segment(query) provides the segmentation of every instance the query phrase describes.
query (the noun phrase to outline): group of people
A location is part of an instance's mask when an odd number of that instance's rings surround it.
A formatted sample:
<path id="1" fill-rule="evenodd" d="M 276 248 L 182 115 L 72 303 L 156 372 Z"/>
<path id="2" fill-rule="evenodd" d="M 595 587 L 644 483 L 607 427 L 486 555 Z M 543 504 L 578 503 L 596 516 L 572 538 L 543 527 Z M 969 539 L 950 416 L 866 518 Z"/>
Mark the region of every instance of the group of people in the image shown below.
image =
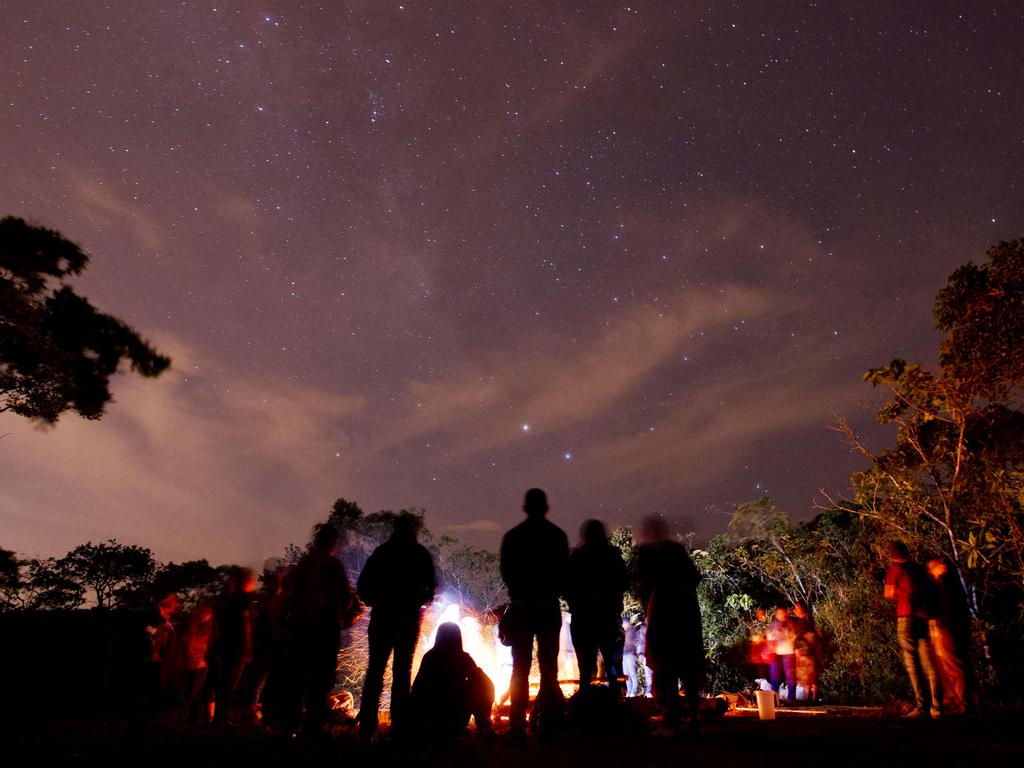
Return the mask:
<path id="1" fill-rule="evenodd" d="M 357 720 L 360 736 L 372 739 L 377 731 L 385 670 L 391 658 L 390 722 L 392 735 L 413 734 L 452 738 L 474 718 L 478 733 L 492 733 L 491 714 L 496 686 L 463 649 L 460 626 L 449 622 L 437 628 L 435 646 L 424 655 L 414 682 L 412 668 L 425 608 L 433 602 L 438 585 L 432 556 L 418 540 L 421 519 L 404 513 L 395 519 L 390 537 L 372 552 L 353 587 L 337 554 L 338 532 L 332 525 L 317 525 L 308 550 L 287 573 L 265 572 L 262 590 L 256 594 L 254 574 L 244 569 L 233 570 L 216 600 L 198 602 L 176 633 L 170 618 L 177 607 L 174 595 L 163 596 L 147 621 L 147 688 L 152 691 L 174 673 L 192 723 L 252 717 L 317 734 L 327 725 L 342 633 L 369 607 L 367 668 Z M 703 677 L 703 643 L 696 589 L 698 574 L 685 547 L 672 539 L 663 520 L 649 517 L 640 528 L 635 573 L 628 574 L 620 551 L 610 543 L 604 525 L 595 519 L 584 523 L 579 544 L 571 549 L 566 533 L 548 519 L 548 501 L 542 489 L 530 489 L 523 500 L 524 521 L 504 534 L 499 565 L 509 598 L 499 621 L 499 638 L 510 648 L 509 735 L 514 741 L 525 738 L 528 724 L 540 733 L 565 717 L 565 702 L 558 678 L 559 637 L 562 624 L 560 601 L 565 599 L 571 614 L 571 637 L 579 668 L 579 695 L 586 696 L 598 673 L 598 656 L 609 687 L 619 696 L 653 691 L 667 727 L 683 727 L 685 718 L 696 724 L 698 693 Z M 623 598 L 631 577 L 644 604 L 646 623 L 641 627 L 623 621 Z M 535 641 L 540 675 L 539 689 L 531 709 L 529 680 Z M 685 708 L 678 693 L 681 680 L 687 697 Z"/>
<path id="2" fill-rule="evenodd" d="M 145 663 L 139 712 L 146 712 L 154 694 L 174 677 L 184 699 L 189 722 L 222 722 L 234 712 L 320 735 L 328 721 L 342 634 L 369 608 L 368 663 L 357 720 L 360 734 L 367 739 L 376 735 L 386 667 L 391 658 L 391 733 L 453 738 L 474 718 L 479 733 L 491 733 L 495 685 L 463 648 L 461 630 L 455 622 L 442 624 L 413 681 L 412 668 L 425 608 L 433 602 L 438 586 L 433 556 L 418 540 L 421 518 L 404 513 L 395 518 L 390 538 L 372 552 L 353 587 L 337 553 L 339 531 L 329 523 L 317 526 L 308 550 L 288 572 L 267 571 L 259 594 L 252 571 L 232 569 L 218 598 L 198 602 L 177 632 L 172 620 L 178 606 L 175 594 L 162 595 L 147 618 Z M 549 520 L 546 493 L 536 488 L 525 493 L 523 521 L 503 535 L 499 567 L 509 598 L 498 624 L 499 641 L 510 648 L 509 737 L 524 740 L 528 725 L 540 733 L 565 717 L 566 704 L 557 675 L 563 598 L 571 616 L 570 632 L 579 670 L 579 697 L 591 695 L 601 657 L 604 678 L 616 697 L 654 694 L 665 729 L 697 728 L 699 693 L 704 681 L 704 650 L 697 586 L 699 575 L 685 547 L 671 537 L 663 518 L 649 516 L 641 524 L 631 573 L 599 520 L 584 523 L 578 545 L 570 549 L 567 534 Z M 892 543 L 884 596 L 896 603 L 898 641 L 916 702 L 910 716 L 933 718 L 970 708 L 966 655 L 970 623 L 965 593 L 945 560 L 934 559 L 925 568 L 912 561 L 904 544 Z M 807 606 L 778 607 L 771 619 L 760 609 L 751 634 L 751 663 L 777 694 L 785 683 L 792 704 L 801 684 L 808 702 L 818 701 L 819 637 Z M 645 623 L 637 626 L 623 616 L 623 599 L 630 582 L 641 601 Z M 536 642 L 540 686 L 531 709 L 529 680 Z"/>
<path id="3" fill-rule="evenodd" d="M 632 660 L 624 653 L 623 598 L 630 579 L 620 551 L 610 543 L 603 523 L 592 519 L 583 525 L 579 544 L 571 549 L 565 532 L 547 519 L 548 501 L 542 489 L 530 489 L 523 499 L 524 520 L 503 536 L 500 553 L 500 570 L 509 598 L 499 621 L 499 640 L 510 648 L 512 660 L 509 689 L 509 738 L 522 741 L 529 725 L 542 734 L 564 717 L 565 702 L 558 678 L 559 637 L 562 624 L 560 600 L 564 598 L 571 614 L 570 631 L 579 669 L 579 695 L 585 696 L 597 675 L 599 654 L 609 686 L 620 693 L 625 661 L 633 661 L 634 682 L 637 651 L 646 652 L 648 674 L 668 727 L 681 725 L 679 682 L 684 681 L 690 722 L 696 723 L 698 691 L 702 681 L 703 639 L 696 595 L 697 573 L 684 546 L 669 538 L 667 527 L 659 517 L 646 520 L 641 528 L 634 578 L 646 610 L 645 645 L 632 647 Z M 436 584 L 429 552 L 416 541 L 418 517 L 398 517 L 392 537 L 371 554 L 357 581 L 358 595 L 371 609 L 368 629 L 369 661 L 359 712 L 360 735 L 371 738 L 377 729 L 383 674 L 388 658 L 392 656 L 391 733 L 454 737 L 473 717 L 478 733 L 492 733 L 491 714 L 495 685 L 463 649 L 460 628 L 454 623 L 441 624 L 434 647 L 424 655 L 415 681 L 411 680 L 412 663 L 424 608 L 433 600 Z M 541 680 L 531 709 L 529 680 L 535 642 Z"/>
<path id="4" fill-rule="evenodd" d="M 797 602 L 791 609 L 777 607 L 770 620 L 767 612 L 763 609 L 757 609 L 751 630 L 750 643 L 750 660 L 756 678 L 766 680 L 778 697 L 784 683 L 787 689 L 786 698 L 779 697 L 780 705 L 794 705 L 798 699 L 798 689 L 803 688 L 805 704 L 816 704 L 819 700 L 818 676 L 820 661 L 820 648 L 819 637 L 811 614 L 806 605 Z"/>
<path id="5" fill-rule="evenodd" d="M 970 643 L 970 614 L 966 594 L 957 576 L 945 558 L 932 558 L 925 567 L 912 559 L 906 545 L 901 542 L 892 542 L 888 549 L 890 565 L 885 578 L 884 597 L 896 603 L 897 635 L 903 661 L 913 693 L 915 704 L 908 717 L 940 718 L 944 714 L 964 714 L 972 709 L 971 683 L 967 656 Z"/>
<path id="6" fill-rule="evenodd" d="M 133 715 L 144 719 L 155 706 L 159 695 L 170 690 L 177 691 L 184 700 L 190 723 L 207 719 L 215 701 L 223 702 L 236 696 L 244 688 L 259 696 L 253 685 L 257 681 L 243 675 L 248 669 L 251 674 L 256 667 L 251 666 L 254 645 L 253 620 L 255 577 L 250 569 L 235 568 L 225 575 L 222 593 L 215 600 L 200 600 L 185 617 L 181 627 L 175 627 L 174 619 L 178 606 L 178 596 L 172 592 L 163 593 L 145 616 L 143 637 L 146 647 L 142 655 L 144 667 L 138 678 L 140 697 Z M 223 721 L 225 709 L 222 705 L 217 712 L 217 722 Z"/>
<path id="7" fill-rule="evenodd" d="M 499 563 L 510 601 L 501 621 L 503 641 L 511 647 L 513 661 L 509 718 L 510 737 L 520 739 L 526 736 L 529 676 L 535 639 L 541 681 L 531 715 L 531 724 L 542 733 L 546 723 L 560 720 L 564 702 L 557 678 L 558 639 L 561 622 L 559 599 L 565 597 L 571 616 L 571 634 L 579 670 L 579 694 L 586 697 L 596 673 L 599 652 L 609 684 L 618 689 L 624 666 L 623 598 L 629 579 L 620 551 L 609 542 L 603 523 L 595 520 L 584 522 L 579 545 L 570 552 L 566 534 L 547 519 L 548 501 L 542 489 L 530 489 L 523 500 L 526 519 L 503 536 Z M 640 527 L 632 580 L 644 607 L 646 656 L 652 689 L 662 713 L 664 727 L 677 729 L 688 719 L 691 728 L 696 728 L 704 657 L 701 619 L 697 596 L 698 573 L 685 547 L 671 538 L 663 518 L 649 516 Z M 634 634 L 632 652 L 632 680 L 636 680 L 637 643 Z M 685 712 L 680 702 L 680 681 L 686 693 Z"/>

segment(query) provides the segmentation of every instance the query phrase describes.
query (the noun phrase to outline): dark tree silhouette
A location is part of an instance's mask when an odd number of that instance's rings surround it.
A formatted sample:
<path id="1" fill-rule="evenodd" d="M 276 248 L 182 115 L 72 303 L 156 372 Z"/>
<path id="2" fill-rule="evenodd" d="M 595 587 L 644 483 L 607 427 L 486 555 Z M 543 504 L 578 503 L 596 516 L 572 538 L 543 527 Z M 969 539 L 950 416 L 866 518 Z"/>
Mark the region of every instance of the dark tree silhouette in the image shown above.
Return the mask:
<path id="1" fill-rule="evenodd" d="M 41 560 L 32 559 L 26 563 L 26 576 L 16 595 L 18 599 L 10 606 L 25 608 L 31 610 L 65 610 L 79 608 L 85 601 L 85 589 L 81 584 L 66 574 L 55 557 Z"/>
<path id="2" fill-rule="evenodd" d="M 110 607 L 120 591 L 130 592 L 151 581 L 155 564 L 150 549 L 133 545 L 122 545 L 112 539 L 98 544 L 86 543 L 75 548 L 55 563 L 59 572 L 84 589 L 93 590 L 98 608 Z"/>
<path id="3" fill-rule="evenodd" d="M 82 272 L 90 258 L 79 246 L 54 231 L 29 224 L 17 217 L 0 218 L 0 412 L 8 411 L 52 425 L 68 409 L 93 420 L 100 417 L 110 399 L 109 379 L 126 360 L 131 369 L 145 376 L 157 376 L 170 365 L 170 359 L 154 350 L 136 331 L 117 318 L 100 312 L 63 281 Z"/>

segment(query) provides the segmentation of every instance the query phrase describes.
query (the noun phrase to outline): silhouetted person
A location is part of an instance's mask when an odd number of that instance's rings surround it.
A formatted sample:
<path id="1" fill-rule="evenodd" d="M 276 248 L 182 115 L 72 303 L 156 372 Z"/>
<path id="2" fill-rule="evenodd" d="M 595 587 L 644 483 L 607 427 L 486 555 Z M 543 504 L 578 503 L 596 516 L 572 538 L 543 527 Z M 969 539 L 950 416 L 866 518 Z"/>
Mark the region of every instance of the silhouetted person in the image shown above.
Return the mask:
<path id="1" fill-rule="evenodd" d="M 699 702 L 698 693 L 702 683 L 704 654 L 701 616 L 696 592 L 699 575 L 684 545 L 669 538 L 667 526 L 662 518 L 653 516 L 644 519 L 640 528 L 640 545 L 636 551 L 636 582 L 646 615 L 647 661 L 653 672 L 653 689 L 656 700 L 663 713 L 665 726 L 673 729 L 679 727 L 679 679 L 683 681 L 692 728 L 696 728 Z"/>
<path id="2" fill-rule="evenodd" d="M 163 703 L 173 669 L 176 637 L 172 619 L 178 607 L 178 596 L 172 592 L 165 592 L 144 612 L 142 639 L 142 662 L 137 678 L 133 681 L 138 690 L 136 706 L 130 717 L 137 724 L 146 725 L 150 715 Z"/>
<path id="3" fill-rule="evenodd" d="M 258 722 L 261 717 L 261 699 L 268 680 L 273 642 L 273 635 L 271 629 L 271 605 L 275 597 L 280 591 L 280 578 L 274 562 L 274 567 L 268 568 L 266 562 L 261 578 L 261 588 L 254 597 L 252 605 L 252 641 L 253 645 L 252 658 L 246 668 L 242 684 L 242 694 L 246 712 L 251 722 Z"/>
<path id="4" fill-rule="evenodd" d="M 334 685 L 341 633 L 355 618 L 354 605 L 357 601 L 349 582 L 345 568 L 335 554 L 339 536 L 335 526 L 321 523 L 315 527 L 311 546 L 288 576 L 286 598 L 291 641 L 290 652 L 296 677 L 297 692 L 305 705 L 303 733 L 313 736 L 319 735 L 328 718 L 330 708 L 328 699 Z"/>
<path id="5" fill-rule="evenodd" d="M 416 541 L 422 521 L 416 515 L 404 513 L 395 518 L 392 536 L 370 555 L 359 577 L 357 587 L 360 597 L 371 609 L 368 631 L 369 659 L 359 712 L 360 736 L 371 738 L 377 729 L 379 704 L 387 662 L 393 651 L 390 713 L 393 732 L 400 734 L 410 691 L 412 662 L 422 619 L 422 608 L 433 600 L 437 585 L 433 560 L 428 550 Z"/>
<path id="6" fill-rule="evenodd" d="M 453 740 L 463 733 L 472 715 L 479 736 L 493 732 L 490 717 L 495 695 L 494 684 L 463 649 L 461 629 L 454 622 L 445 622 L 438 627 L 434 647 L 423 656 L 411 693 L 409 715 L 410 728 L 419 736 L 444 741 Z"/>
<path id="7" fill-rule="evenodd" d="M 970 710 L 970 675 L 968 661 L 968 653 L 970 645 L 970 625 L 971 619 L 966 595 L 959 579 L 945 558 L 935 558 L 928 562 L 927 569 L 937 591 L 937 611 L 930 623 L 930 637 L 942 676 L 944 692 L 950 713 L 961 714 Z"/>
<path id="8" fill-rule="evenodd" d="M 295 723 L 299 721 L 302 695 L 300 683 L 294 679 L 296 668 L 295 660 L 291 655 L 293 639 L 292 614 L 291 572 L 275 572 L 273 583 L 276 588 L 265 609 L 262 631 L 267 648 L 266 670 L 262 689 L 258 693 L 261 719 L 264 724 L 278 724 L 288 721 Z"/>
<path id="9" fill-rule="evenodd" d="M 580 677 L 580 691 L 585 691 L 596 673 L 598 650 L 602 657 L 606 678 L 611 687 L 619 689 L 618 678 L 622 673 L 623 633 L 620 626 L 624 593 L 627 586 L 627 573 L 620 551 L 609 543 L 604 524 L 597 520 L 587 520 L 581 528 L 581 542 L 569 555 L 565 596 L 571 616 L 571 637 L 576 654 Z"/>
<path id="10" fill-rule="evenodd" d="M 225 722 L 246 666 L 252 657 L 252 593 L 255 587 L 255 578 L 252 570 L 245 568 L 233 568 L 225 578 L 224 589 L 214 605 L 213 619 L 214 623 L 208 653 L 208 670 L 206 684 L 206 701 L 215 703 L 213 723 L 217 724 Z"/>
<path id="11" fill-rule="evenodd" d="M 565 532 L 545 518 L 549 509 L 546 494 L 535 487 L 525 494 L 523 509 L 528 519 L 506 532 L 501 543 L 500 570 L 511 600 L 502 621 L 512 650 L 513 664 L 510 689 L 510 732 L 515 739 L 525 736 L 526 714 L 529 701 L 529 677 L 535 636 L 541 678 L 532 718 L 544 717 L 545 707 L 553 717 L 564 703 L 558 683 L 559 634 L 561 626 L 560 596 L 564 588 L 568 558 L 568 540 Z"/>
<path id="12" fill-rule="evenodd" d="M 926 717 L 930 714 L 934 718 L 941 717 L 941 685 L 929 638 L 929 619 L 932 613 L 932 593 L 927 574 L 919 564 L 911 560 L 906 545 L 901 542 L 890 542 L 888 552 L 891 564 L 887 572 L 884 589 L 885 598 L 896 602 L 897 626 L 897 638 L 901 649 L 903 662 L 913 691 L 916 706 L 906 717 Z"/>

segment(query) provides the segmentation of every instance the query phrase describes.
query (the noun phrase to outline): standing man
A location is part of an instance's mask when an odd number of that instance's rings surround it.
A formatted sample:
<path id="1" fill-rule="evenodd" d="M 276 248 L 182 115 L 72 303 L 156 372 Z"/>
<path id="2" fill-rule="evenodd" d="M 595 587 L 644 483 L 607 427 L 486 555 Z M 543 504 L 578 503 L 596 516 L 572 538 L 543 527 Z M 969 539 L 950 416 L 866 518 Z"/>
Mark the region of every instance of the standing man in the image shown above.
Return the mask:
<path id="1" fill-rule="evenodd" d="M 370 738 L 375 734 L 378 724 L 378 713 L 384 674 L 389 656 L 393 653 L 390 714 L 393 734 L 400 734 L 410 694 L 412 661 L 420 630 L 423 606 L 432 602 L 437 586 L 435 567 L 430 552 L 416 540 L 423 521 L 419 516 L 404 511 L 394 520 L 392 536 L 371 553 L 358 579 L 357 588 L 361 600 L 372 608 L 368 628 L 369 659 L 359 712 L 360 736 Z"/>
<path id="2" fill-rule="evenodd" d="M 931 614 L 928 577 L 921 565 L 911 560 L 906 545 L 895 540 L 888 545 L 890 564 L 885 580 L 884 597 L 896 603 L 897 623 L 897 636 L 905 666 L 915 698 L 915 707 L 906 717 L 941 717 L 941 686 L 929 638 L 929 619 Z M 928 687 L 927 691 L 922 687 L 922 675 L 927 681 Z"/>
<path id="3" fill-rule="evenodd" d="M 546 495 L 542 489 L 534 488 L 526 491 L 523 508 L 527 519 L 507 532 L 501 543 L 500 568 L 511 601 L 502 620 L 511 645 L 513 662 L 510 690 L 510 737 L 523 740 L 525 734 L 533 644 L 536 637 L 541 678 L 533 718 L 549 713 L 555 717 L 562 704 L 562 697 L 557 678 L 561 615 L 559 599 L 564 587 L 569 552 L 568 539 L 565 532 L 545 518 L 549 509 Z"/>
<path id="4" fill-rule="evenodd" d="M 685 546 L 671 539 L 664 519 L 659 516 L 649 516 L 642 521 L 640 529 L 640 545 L 636 551 L 636 577 L 638 590 L 646 613 L 647 659 L 653 671 L 653 688 L 656 701 L 663 714 L 665 728 L 672 730 L 680 728 L 679 695 L 679 680 L 683 680 L 691 730 L 698 729 L 699 693 L 704 673 L 704 652 L 701 614 L 697 598 L 698 573 Z"/>
<path id="5" fill-rule="evenodd" d="M 569 554 L 567 583 L 565 594 L 571 616 L 571 639 L 576 652 L 580 676 L 579 691 L 587 691 L 597 669 L 597 655 L 600 650 L 608 686 L 615 690 L 621 690 L 618 678 L 622 673 L 623 641 L 624 636 L 620 626 L 623 607 L 623 596 L 627 586 L 626 568 L 619 549 L 609 542 L 604 525 L 600 520 L 586 520 L 581 529 L 581 543 Z"/>
<path id="6" fill-rule="evenodd" d="M 335 554 L 339 539 L 338 528 L 329 524 L 320 524 L 315 527 L 310 547 L 287 577 L 289 591 L 282 598 L 287 608 L 296 676 L 291 715 L 296 716 L 300 697 L 305 703 L 304 734 L 314 737 L 320 736 L 330 714 L 329 696 L 335 682 L 341 631 L 355 621 L 358 614 L 358 601 L 350 585 L 345 567 Z M 284 655 L 280 648 L 275 648 L 279 658 Z M 272 599 L 272 607 L 281 610 Z M 276 681 L 280 691 L 282 682 Z"/>

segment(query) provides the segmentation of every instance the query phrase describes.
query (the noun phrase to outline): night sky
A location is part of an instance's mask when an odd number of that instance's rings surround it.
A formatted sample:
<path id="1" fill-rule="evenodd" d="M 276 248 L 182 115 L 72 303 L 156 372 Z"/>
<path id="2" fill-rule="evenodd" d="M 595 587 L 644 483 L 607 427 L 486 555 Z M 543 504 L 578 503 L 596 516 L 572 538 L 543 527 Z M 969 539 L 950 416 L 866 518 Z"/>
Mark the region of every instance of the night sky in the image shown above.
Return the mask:
<path id="1" fill-rule="evenodd" d="M 424 507 L 431 530 L 491 548 L 519 518 L 523 490 L 536 484 L 549 491 L 553 519 L 571 534 L 587 516 L 619 526 L 656 511 L 702 536 L 724 529 L 732 505 L 770 493 L 796 520 L 811 517 L 821 489 L 841 496 L 860 461 L 828 427 L 837 413 L 870 430 L 874 394 L 861 374 L 898 356 L 932 364 L 940 335 L 932 328 L 931 302 L 953 268 L 1024 232 L 1024 3 L 1011 2 L 526 2 L 177 2 L 4 2 L 0 35 L 0 211 L 55 228 L 90 251 L 94 260 L 75 286 L 102 309 L 124 318 L 175 360 L 162 378 L 117 377 L 114 403 L 98 423 L 69 415 L 48 432 L 12 415 L 0 421 L 0 546 L 38 557 L 108 537 L 151 547 L 158 558 L 256 564 L 298 542 L 341 495 L 369 510 Z"/>

